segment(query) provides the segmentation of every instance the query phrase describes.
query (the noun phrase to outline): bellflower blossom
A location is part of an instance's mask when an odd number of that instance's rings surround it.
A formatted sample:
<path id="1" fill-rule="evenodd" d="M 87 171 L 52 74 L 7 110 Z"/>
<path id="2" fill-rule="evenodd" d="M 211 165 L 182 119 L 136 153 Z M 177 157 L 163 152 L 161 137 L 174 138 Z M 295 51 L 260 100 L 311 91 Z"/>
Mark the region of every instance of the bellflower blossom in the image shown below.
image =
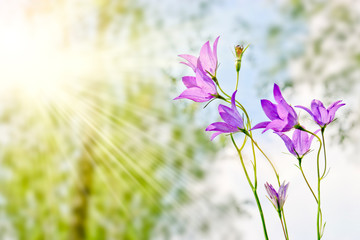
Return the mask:
<path id="1" fill-rule="evenodd" d="M 334 120 L 336 111 L 341 107 L 345 105 L 345 103 L 340 103 L 343 101 L 341 100 L 337 101 L 333 103 L 326 109 L 321 101 L 314 99 L 311 104 L 311 110 L 303 106 L 294 106 L 300 108 L 308 112 L 313 118 L 316 123 L 322 128 L 323 128 Z"/>
<path id="2" fill-rule="evenodd" d="M 200 51 L 200 54 L 198 58 L 194 56 L 186 54 L 182 54 L 178 56 L 183 58 L 188 62 L 180 62 L 192 68 L 195 73 L 197 69 L 199 69 L 204 72 L 209 72 L 211 75 L 211 77 L 216 75 L 216 71 L 218 63 L 217 56 L 217 47 L 218 41 L 220 36 L 218 36 L 214 42 L 213 45 L 213 49 L 211 50 L 210 44 L 208 40 L 202 47 Z"/>
<path id="3" fill-rule="evenodd" d="M 292 136 L 292 139 L 291 139 L 283 133 L 275 132 L 277 134 L 281 137 L 290 153 L 294 155 L 296 158 L 301 159 L 305 154 L 309 152 L 312 141 L 314 137 L 314 135 L 309 136 L 307 132 L 296 129 L 295 129 Z M 315 134 L 321 130 L 317 130 L 314 134 Z"/>
<path id="4" fill-rule="evenodd" d="M 272 185 L 268 183 L 266 183 L 265 186 L 267 192 L 269 196 L 269 199 L 272 203 L 277 211 L 280 212 L 282 209 L 286 199 L 286 195 L 289 183 L 288 182 L 285 186 L 285 183 L 281 184 L 281 185 L 279 188 L 278 192 L 274 189 Z"/>
<path id="5" fill-rule="evenodd" d="M 274 130 L 276 132 L 286 132 L 293 128 L 294 126 L 298 124 L 298 118 L 296 113 L 292 107 L 286 102 L 281 93 L 279 86 L 276 84 L 274 84 L 273 92 L 275 101 L 278 103 L 274 104 L 268 100 L 264 99 L 261 100 L 261 104 L 264 111 L 266 115 L 271 121 L 262 122 L 253 127 L 252 130 L 261 128 L 265 128 L 263 133 L 270 129 Z"/>
<path id="6" fill-rule="evenodd" d="M 183 76 L 182 80 L 187 89 L 181 93 L 178 97 L 174 98 L 174 100 L 181 99 L 188 99 L 192 100 L 196 102 L 206 102 L 214 98 L 218 95 L 215 83 L 214 83 L 210 77 L 203 73 L 200 69 L 196 69 L 196 77 L 192 76 Z"/>
<path id="7" fill-rule="evenodd" d="M 221 104 L 219 105 L 218 110 L 221 117 L 224 121 L 225 122 L 216 122 L 209 125 L 206 129 L 206 131 L 217 131 L 211 136 L 211 140 L 212 140 L 217 136 L 220 134 L 225 133 L 232 133 L 244 130 L 244 126 L 243 119 L 240 114 L 236 108 L 235 99 L 236 94 L 237 90 L 232 94 L 231 101 L 231 108 L 228 107 Z"/>

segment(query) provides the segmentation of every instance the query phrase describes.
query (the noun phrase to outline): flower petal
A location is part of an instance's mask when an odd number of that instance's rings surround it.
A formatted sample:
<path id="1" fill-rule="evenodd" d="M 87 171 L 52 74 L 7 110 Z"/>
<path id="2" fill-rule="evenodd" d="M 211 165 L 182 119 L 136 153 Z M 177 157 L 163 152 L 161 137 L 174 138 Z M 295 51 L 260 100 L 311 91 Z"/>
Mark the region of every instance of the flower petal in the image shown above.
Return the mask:
<path id="1" fill-rule="evenodd" d="M 207 41 L 202 47 L 200 51 L 200 54 L 199 59 L 201 62 L 203 69 L 210 72 L 212 74 L 216 73 L 215 72 L 213 68 L 212 52 L 211 50 L 209 41 Z"/>
<path id="2" fill-rule="evenodd" d="M 271 102 L 269 100 L 263 99 L 262 98 L 261 103 L 263 110 L 268 118 L 271 120 L 279 119 L 279 114 L 278 116 L 276 105 L 275 105 Z"/>
<path id="3" fill-rule="evenodd" d="M 211 135 L 210 141 L 211 139 L 211 142 L 214 138 L 223 133 L 224 132 L 219 131 L 214 133 Z"/>
<path id="4" fill-rule="evenodd" d="M 194 56 L 186 54 L 180 54 L 182 55 L 177 55 L 182 58 L 183 58 L 187 61 L 189 62 L 185 63 L 187 62 L 181 62 L 181 63 L 186 65 L 192 68 L 195 73 L 195 71 L 197 66 L 197 62 L 198 58 Z"/>
<path id="5" fill-rule="evenodd" d="M 299 155 L 300 156 L 304 155 L 309 149 L 308 143 L 309 141 L 309 137 L 307 132 L 296 129 L 295 130 L 292 137 L 292 141 L 294 145 L 295 150 Z"/>
<path id="6" fill-rule="evenodd" d="M 196 68 L 196 85 L 203 90 L 203 91 L 208 93 L 209 94 L 217 95 L 216 85 L 215 84 L 209 76 L 208 76 L 202 71 L 198 68 L 197 70 Z"/>
<path id="7" fill-rule="evenodd" d="M 220 37 L 219 35 L 215 40 L 213 44 L 213 56 L 215 59 L 215 64 L 217 68 L 217 49 L 218 41 Z"/>
<path id="8" fill-rule="evenodd" d="M 228 107 L 221 104 L 220 104 L 218 108 L 219 113 L 222 119 L 228 124 L 236 128 L 244 129 L 242 128 L 244 128 L 243 121 L 243 120 L 239 114 L 235 109 L 235 111 L 231 108 Z"/>
<path id="9" fill-rule="evenodd" d="M 264 131 L 262 132 L 265 132 L 270 129 L 271 129 L 277 132 L 282 132 L 285 127 L 287 126 L 288 122 L 287 120 L 276 119 L 276 120 L 271 121 L 266 127 Z"/>
<path id="10" fill-rule="evenodd" d="M 327 109 L 330 110 L 335 106 L 339 104 L 339 103 L 343 101 L 341 100 L 339 100 L 335 102 L 330 105 L 329 106 Z"/>
<path id="11" fill-rule="evenodd" d="M 271 122 L 269 121 L 264 121 L 266 122 L 261 122 L 257 124 L 252 128 L 251 127 L 250 131 L 257 129 L 264 128 L 266 128 L 266 126 Z"/>
<path id="12" fill-rule="evenodd" d="M 315 119 L 314 115 L 313 114 L 310 109 L 307 108 L 303 106 L 298 105 L 294 107 L 300 108 L 306 111 Z"/>
<path id="13" fill-rule="evenodd" d="M 213 98 L 215 98 L 209 94 L 205 92 L 201 89 L 197 87 L 192 87 L 194 88 L 189 88 L 182 92 L 178 97 L 174 98 L 174 100 L 181 99 L 188 99 L 192 100 L 196 102 L 206 102 Z"/>
<path id="14" fill-rule="evenodd" d="M 279 87 L 277 84 L 274 84 L 273 92 L 275 101 L 278 103 L 283 102 L 281 101 L 285 101 L 286 102 L 283 97 Z"/>
<path id="15" fill-rule="evenodd" d="M 295 151 L 295 147 L 292 140 L 286 135 L 282 133 L 278 132 L 274 132 L 278 135 L 279 135 L 284 142 L 289 152 L 294 155 L 297 156 L 296 152 Z"/>
<path id="16" fill-rule="evenodd" d="M 206 129 L 206 131 L 221 131 L 223 133 L 228 133 L 237 132 L 238 130 L 237 128 L 230 125 L 226 123 L 222 122 L 217 122 L 210 124 Z"/>
<path id="17" fill-rule="evenodd" d="M 181 78 L 183 79 L 182 80 L 184 84 L 187 88 L 197 87 L 196 82 L 196 77 L 192 76 L 185 76 Z"/>
<path id="18" fill-rule="evenodd" d="M 341 104 L 335 105 L 328 109 L 329 113 L 329 121 L 328 123 L 332 122 L 334 120 L 336 111 L 341 107 L 347 104 L 343 103 Z M 338 103 L 342 101 L 337 101 Z"/>
<path id="19" fill-rule="evenodd" d="M 321 121 L 321 113 L 319 109 L 321 108 L 325 109 L 324 105 L 318 100 L 314 99 L 313 101 L 312 99 L 311 105 L 311 109 L 314 116 L 314 118 L 318 123 L 319 125 Z"/>

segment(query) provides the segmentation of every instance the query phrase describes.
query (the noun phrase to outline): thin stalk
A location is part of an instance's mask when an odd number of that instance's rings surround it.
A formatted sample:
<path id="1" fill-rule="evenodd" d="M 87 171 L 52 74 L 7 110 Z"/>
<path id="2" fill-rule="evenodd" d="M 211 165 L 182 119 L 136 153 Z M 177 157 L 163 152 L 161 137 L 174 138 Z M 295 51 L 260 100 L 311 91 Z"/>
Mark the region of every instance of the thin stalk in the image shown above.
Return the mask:
<path id="1" fill-rule="evenodd" d="M 264 234 L 265 239 L 268 240 L 269 240 L 269 238 L 267 232 L 265 220 L 263 212 L 259 198 L 257 192 L 256 188 L 254 186 L 251 181 L 245 166 L 241 152 L 236 143 L 234 139 L 232 134 L 230 134 L 232 142 L 238 153 L 240 160 L 242 166 L 247 180 L 251 188 L 255 198 L 259 212 L 261 218 Z"/>
<path id="2" fill-rule="evenodd" d="M 317 203 L 318 201 L 318 200 L 315 194 L 308 181 L 303 171 L 301 164 L 300 163 L 299 168 L 306 183 L 312 194 L 316 201 Z"/>
<path id="3" fill-rule="evenodd" d="M 279 211 L 278 214 L 279 212 L 279 216 L 283 231 L 285 239 L 288 240 L 289 238 L 286 230 L 285 229 L 284 225 L 284 221 L 283 221 L 281 212 L 283 211 Z"/>
<path id="4" fill-rule="evenodd" d="M 320 189 L 321 185 L 320 164 L 320 154 L 322 146 L 322 142 L 320 138 L 315 134 L 301 127 L 298 128 L 298 129 L 306 132 L 314 136 L 318 139 L 320 146 L 319 144 L 319 149 L 317 155 L 317 170 L 318 182 L 317 180 L 318 188 L 318 196 L 317 201 L 318 205 L 317 212 L 317 239 L 320 240 L 321 238 L 322 219 L 321 204 L 321 193 Z"/>
<path id="5" fill-rule="evenodd" d="M 235 90 L 239 89 L 238 88 L 239 78 L 239 71 L 237 71 L 237 75 L 236 86 Z M 240 61 L 241 61 L 241 60 L 240 59 Z"/>
<path id="6" fill-rule="evenodd" d="M 219 89 L 223 94 L 229 98 L 231 98 L 231 96 L 230 96 L 224 91 L 223 90 L 220 86 L 220 85 L 216 77 L 214 76 L 212 76 L 212 79 L 215 83 Z"/>
<path id="7" fill-rule="evenodd" d="M 321 131 L 323 145 L 324 161 L 324 171 L 321 177 L 322 180 L 326 174 L 327 167 L 327 163 L 326 150 L 325 143 L 324 132 L 325 128 L 322 128 Z"/>
<path id="8" fill-rule="evenodd" d="M 282 208 L 281 213 L 282 211 L 283 220 L 285 227 L 285 228 L 287 239 L 289 239 L 288 231 L 286 222 L 284 210 Z"/>
<path id="9" fill-rule="evenodd" d="M 264 152 L 259 146 L 255 140 L 253 139 L 251 135 L 250 134 L 250 138 L 255 145 L 258 149 L 264 156 L 267 160 L 271 166 L 276 176 L 279 187 L 281 185 L 280 182 L 279 175 L 275 167 L 272 162 Z"/>

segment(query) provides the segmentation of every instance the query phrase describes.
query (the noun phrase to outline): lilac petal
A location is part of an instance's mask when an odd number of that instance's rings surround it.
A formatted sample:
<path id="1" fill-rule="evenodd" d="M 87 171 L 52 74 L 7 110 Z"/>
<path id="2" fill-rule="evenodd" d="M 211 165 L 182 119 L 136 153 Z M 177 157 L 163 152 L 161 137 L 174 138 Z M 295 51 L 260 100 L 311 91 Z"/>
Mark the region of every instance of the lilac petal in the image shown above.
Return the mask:
<path id="1" fill-rule="evenodd" d="M 217 49 L 218 41 L 220 37 L 219 35 L 215 40 L 213 44 L 213 55 L 215 59 L 215 62 L 217 68 Z"/>
<path id="2" fill-rule="evenodd" d="M 230 125 L 226 123 L 222 122 L 217 122 L 210 124 L 206 129 L 206 131 L 220 131 L 224 133 L 228 133 L 237 132 L 238 130 L 237 128 Z"/>
<path id="3" fill-rule="evenodd" d="M 194 56 L 186 54 L 181 54 L 183 55 L 177 55 L 182 58 L 183 58 L 188 61 L 188 63 L 184 62 L 180 62 L 192 68 L 194 72 L 195 72 L 197 64 L 197 62 L 198 58 Z"/>
<path id="4" fill-rule="evenodd" d="M 184 84 L 187 88 L 197 87 L 196 81 L 196 77 L 190 76 L 185 76 L 181 78 L 183 79 L 182 80 Z"/>
<path id="5" fill-rule="evenodd" d="M 273 92 L 275 101 L 278 103 L 282 102 L 282 101 L 286 102 L 283 97 L 280 90 L 279 86 L 276 84 L 274 84 Z"/>
<path id="6" fill-rule="evenodd" d="M 212 51 L 211 50 L 209 41 L 207 41 L 202 47 L 200 51 L 200 53 L 199 60 L 200 60 L 202 65 L 204 69 L 205 70 L 209 71 L 212 74 L 214 74 L 214 71 L 212 71 L 212 66 L 213 66 L 212 62 L 213 62 L 211 55 L 212 55 Z"/>
<path id="7" fill-rule="evenodd" d="M 336 105 L 331 108 L 331 109 L 329 108 L 329 122 L 332 122 L 334 120 L 336 111 L 341 107 L 345 105 L 344 103 L 342 104 Z"/>
<path id="8" fill-rule="evenodd" d="M 319 108 L 321 108 L 325 109 L 325 108 L 322 103 L 318 100 L 314 99 L 311 103 L 311 109 L 315 119 L 318 121 L 321 121 L 321 114 Z"/>
<path id="9" fill-rule="evenodd" d="M 224 132 L 219 131 L 214 133 L 211 135 L 210 141 L 211 139 L 211 142 L 214 138 L 223 133 Z"/>
<path id="10" fill-rule="evenodd" d="M 278 196 L 279 198 L 278 194 L 271 184 L 267 183 L 266 182 L 265 187 L 267 192 L 269 196 L 269 200 L 271 201 L 275 208 L 279 207 L 278 206 Z"/>
<path id="11" fill-rule="evenodd" d="M 196 72 L 196 85 L 203 90 L 203 91 L 208 93 L 209 94 L 216 95 L 217 93 L 216 86 L 214 82 L 212 81 L 210 77 L 205 74 L 199 69 L 197 69 Z"/>
<path id="12" fill-rule="evenodd" d="M 228 124 L 234 127 L 242 129 L 244 128 L 243 121 L 243 120 L 239 114 L 236 109 L 234 111 L 233 109 L 228 107 L 221 104 L 220 104 L 218 108 L 219 113 L 222 119 Z"/>
<path id="13" fill-rule="evenodd" d="M 214 97 L 209 94 L 205 92 L 202 89 L 195 87 L 191 88 L 189 88 L 182 92 L 178 97 L 174 98 L 174 100 L 180 99 L 184 99 L 184 98 L 192 100 L 196 102 L 206 102 Z"/>
<path id="14" fill-rule="evenodd" d="M 236 104 L 236 95 L 237 91 L 236 89 L 232 95 L 231 100 L 231 106 L 233 110 L 236 110 L 237 109 Z M 242 117 L 240 115 L 239 113 L 239 117 Z"/>
<path id="15" fill-rule="evenodd" d="M 266 115 L 270 120 L 279 119 L 279 114 L 278 116 L 276 105 L 275 105 L 271 102 L 269 100 L 263 99 L 261 101 L 262 108 Z"/>
<path id="16" fill-rule="evenodd" d="M 285 186 L 284 184 L 284 182 L 280 187 L 278 193 L 279 198 L 278 202 L 279 204 L 279 208 L 282 209 L 284 205 L 286 199 L 286 195 L 289 183 L 288 182 Z"/>
<path id="17" fill-rule="evenodd" d="M 295 126 L 297 123 L 298 125 L 298 120 L 297 115 L 293 116 L 295 115 L 289 114 L 287 117 L 287 119 L 289 130 Z"/>
<path id="18" fill-rule="evenodd" d="M 343 101 L 341 100 L 339 100 L 335 102 L 330 105 L 327 109 L 330 110 L 335 106 L 339 104 L 339 103 Z"/>
<path id="19" fill-rule="evenodd" d="M 216 70 L 217 64 L 217 58 L 211 50 L 209 41 L 207 41 L 202 47 L 200 51 L 200 55 L 199 58 L 204 69 L 204 70 L 208 71 L 212 74 L 214 75 Z M 215 46 L 215 41 L 214 43 L 214 48 Z M 216 44 L 216 49 L 217 47 L 217 42 Z"/>
<path id="20" fill-rule="evenodd" d="M 257 124 L 252 128 L 251 127 L 250 131 L 253 130 L 262 128 L 266 128 L 266 126 L 271 122 L 269 121 L 264 121 L 266 122 L 261 122 Z"/>
<path id="21" fill-rule="evenodd" d="M 278 115 L 280 119 L 284 119 L 288 117 L 289 113 L 286 105 L 288 104 L 283 102 L 285 101 L 280 101 L 280 103 L 276 105 L 276 110 Z"/>
<path id="22" fill-rule="evenodd" d="M 276 132 L 274 132 L 278 135 L 279 135 L 284 142 L 289 152 L 294 155 L 297 156 L 295 152 L 295 147 L 291 139 L 286 135 L 282 133 Z"/>
<path id="23" fill-rule="evenodd" d="M 309 149 L 308 144 L 309 139 L 308 135 L 309 134 L 304 131 L 300 131 L 302 130 L 295 129 L 294 133 L 293 134 L 292 139 L 294 146 L 296 152 L 301 156 L 305 154 Z"/>
<path id="24" fill-rule="evenodd" d="M 276 119 L 276 120 L 271 121 L 266 127 L 264 131 L 262 132 L 265 132 L 270 129 L 272 129 L 277 132 L 282 132 L 285 127 L 286 127 L 288 123 L 287 120 Z"/>
<path id="25" fill-rule="evenodd" d="M 319 120 L 321 121 L 322 125 L 327 124 L 329 121 L 330 117 L 329 113 L 327 109 L 324 108 L 326 107 L 321 107 L 318 109 L 320 113 L 320 118 Z"/>
<path id="26" fill-rule="evenodd" d="M 294 107 L 300 108 L 306 111 L 314 118 L 315 118 L 313 114 L 310 109 L 307 108 L 303 106 L 298 105 Z"/>

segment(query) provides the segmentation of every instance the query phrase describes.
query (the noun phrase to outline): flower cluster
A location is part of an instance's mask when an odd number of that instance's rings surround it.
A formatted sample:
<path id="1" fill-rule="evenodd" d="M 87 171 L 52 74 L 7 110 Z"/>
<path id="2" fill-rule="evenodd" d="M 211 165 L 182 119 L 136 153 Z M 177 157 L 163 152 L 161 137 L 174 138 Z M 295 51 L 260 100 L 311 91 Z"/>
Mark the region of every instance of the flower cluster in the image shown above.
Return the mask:
<path id="1" fill-rule="evenodd" d="M 261 203 L 257 194 L 257 176 L 255 147 L 261 152 L 268 161 L 274 172 L 279 186 L 278 192 L 270 183 L 265 183 L 265 188 L 268 194 L 269 199 L 277 211 L 283 228 L 285 239 L 289 239 L 283 208 L 286 198 L 289 183 L 280 184 L 280 177 L 274 165 L 254 139 L 252 135 L 252 130 L 263 129 L 262 133 L 271 130 L 283 140 L 288 151 L 298 159 L 300 171 L 317 203 L 317 240 L 323 236 L 324 225 L 322 223 L 322 213 L 320 203 L 320 184 L 324 177 L 327 171 L 325 146 L 323 147 L 324 151 L 324 167 L 322 176 L 320 173 L 320 149 L 326 143 L 317 136 L 321 129 L 322 139 L 324 139 L 324 130 L 330 123 L 334 121 L 336 111 L 341 107 L 345 105 L 341 100 L 333 103 L 327 108 L 318 100 L 311 101 L 311 109 L 301 106 L 294 106 L 306 111 L 320 128 L 316 130 L 312 131 L 307 130 L 304 126 L 300 125 L 298 115 L 294 109 L 284 98 L 278 85 L 274 83 L 273 92 L 275 103 L 263 98 L 260 102 L 263 110 L 269 121 L 260 122 L 251 129 L 251 122 L 248 113 L 242 104 L 236 100 L 236 96 L 240 69 L 243 55 L 246 49 L 239 45 L 235 46 L 235 68 L 237 75 L 236 88 L 231 97 L 221 89 L 220 84 L 216 77 L 218 67 L 217 48 L 219 37 L 217 37 L 211 50 L 209 41 L 204 44 L 201 48 L 199 57 L 185 54 L 179 56 L 187 61 L 180 62 L 190 67 L 194 71 L 195 76 L 184 76 L 182 80 L 186 88 L 176 99 L 188 99 L 197 102 L 213 102 L 209 100 L 218 99 L 227 103 L 231 107 L 221 104 L 218 105 L 218 111 L 220 116 L 223 121 L 211 123 L 205 130 L 213 132 L 211 136 L 211 140 L 221 134 L 225 134 L 230 135 L 232 142 L 238 153 L 245 175 L 254 195 L 262 221 L 265 239 L 268 239 L 264 215 L 262 210 Z M 320 144 L 317 156 L 318 190 L 318 196 L 316 196 L 310 184 L 307 180 L 301 165 L 301 161 L 305 155 L 309 152 L 314 137 L 316 137 Z M 242 151 L 246 144 L 247 138 L 251 141 L 253 156 L 253 180 L 248 173 L 249 169 L 245 166 Z M 240 133 L 244 133 L 243 143 L 239 149 L 232 134 Z M 286 135 L 288 131 L 293 131 L 292 138 Z"/>
<path id="2" fill-rule="evenodd" d="M 215 41 L 213 45 L 213 50 L 211 50 L 209 41 L 204 44 L 201 49 L 199 58 L 194 56 L 186 54 L 178 55 L 188 62 L 180 62 L 190 67 L 194 72 L 196 76 L 184 76 L 182 80 L 187 89 L 184 91 L 177 97 L 173 100 L 180 99 L 188 99 L 192 100 L 196 102 L 206 102 L 218 96 L 217 89 L 212 77 L 216 76 L 217 64 L 218 64 L 217 55 L 217 47 L 219 36 Z"/>

